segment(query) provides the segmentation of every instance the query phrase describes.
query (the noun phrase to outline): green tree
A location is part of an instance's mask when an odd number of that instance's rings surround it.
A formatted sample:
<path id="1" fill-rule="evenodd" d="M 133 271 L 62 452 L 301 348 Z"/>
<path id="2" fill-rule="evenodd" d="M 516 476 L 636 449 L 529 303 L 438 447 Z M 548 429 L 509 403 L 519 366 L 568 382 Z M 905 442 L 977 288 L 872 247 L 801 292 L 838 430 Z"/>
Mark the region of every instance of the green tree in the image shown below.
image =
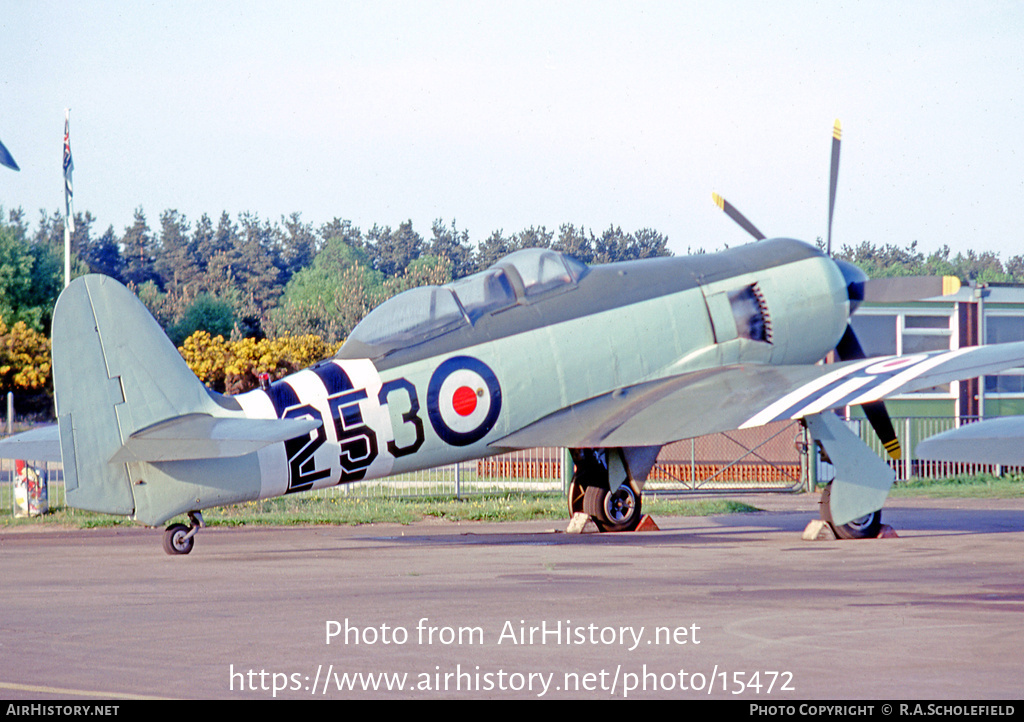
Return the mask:
<path id="1" fill-rule="evenodd" d="M 422 255 L 424 243 L 422 237 L 414 231 L 411 220 L 403 222 L 394 232 L 388 227 L 373 226 L 367 235 L 373 267 L 387 277 L 396 277 L 402 274 L 410 262 Z"/>
<path id="2" fill-rule="evenodd" d="M 284 231 L 282 242 L 282 264 L 285 272 L 283 280 L 286 284 L 293 274 L 310 265 L 320 249 L 322 244 L 316 233 L 312 230 L 312 225 L 301 221 L 301 214 L 296 212 L 283 219 Z"/>
<path id="3" fill-rule="evenodd" d="M 186 289 L 194 283 L 197 275 L 197 264 L 189 236 L 190 225 L 185 217 L 176 210 L 168 209 L 161 214 L 160 221 L 159 251 L 154 262 L 154 269 L 161 287 L 171 293 Z"/>
<path id="4" fill-rule="evenodd" d="M 196 297 L 187 307 L 181 317 L 168 331 L 168 335 L 175 346 L 181 346 L 187 338 L 197 331 L 206 331 L 212 336 L 219 336 L 229 337 L 234 329 L 236 322 L 235 312 L 231 304 L 222 299 L 218 299 L 204 292 Z"/>
<path id="5" fill-rule="evenodd" d="M 668 256 L 673 255 L 668 248 L 668 238 L 654 229 L 642 228 L 631 235 L 632 240 L 628 247 L 627 255 L 619 260 L 629 260 Z"/>
<path id="6" fill-rule="evenodd" d="M 564 224 L 560 227 L 558 240 L 551 246 L 556 250 L 571 256 L 582 262 L 589 264 L 594 263 L 597 257 L 592 233 L 587 235 L 582 228 L 578 229 L 573 224 Z"/>
<path id="7" fill-rule="evenodd" d="M 454 219 L 449 227 L 445 227 L 439 218 L 433 222 L 432 231 L 433 237 L 429 247 L 429 254 L 437 258 L 444 258 L 448 260 L 451 270 L 451 275 L 455 278 L 460 278 L 469 274 L 476 270 L 472 246 L 469 241 L 469 234 L 466 230 L 458 231 Z"/>
<path id="8" fill-rule="evenodd" d="M 429 285 L 442 285 L 453 280 L 452 265 L 448 258 L 441 258 L 430 255 L 424 255 L 409 264 L 402 276 L 385 279 L 383 286 L 376 295 L 374 306 L 378 305 L 389 298 L 411 288 Z"/>
<path id="9" fill-rule="evenodd" d="M 475 270 L 482 270 L 492 265 L 513 250 L 512 241 L 504 236 L 502 230 L 494 230 L 488 238 L 478 244 L 475 256 L 476 261 Z"/>
<path id="10" fill-rule="evenodd" d="M 1004 266 L 996 253 L 989 251 L 977 252 L 971 249 L 950 259 L 950 248 L 945 246 L 927 256 L 918 249 L 918 242 L 914 241 L 905 249 L 892 244 L 877 246 L 867 240 L 854 247 L 844 245 L 835 256 L 859 266 L 871 278 L 923 275 L 951 275 L 959 277 L 962 282 L 999 282 L 1024 281 L 1024 258 L 1015 256 Z"/>
<path id="11" fill-rule="evenodd" d="M 26 228 L 20 224 L 0 223 L 0 317 L 12 323 L 25 319 L 30 306 L 31 286 L 31 276 L 34 263 L 34 259 L 25 236 Z"/>
<path id="12" fill-rule="evenodd" d="M 332 343 L 342 340 L 373 306 L 382 293 L 384 278 L 382 273 L 372 268 L 370 260 L 365 250 L 353 246 L 340 236 L 328 240 L 311 265 L 297 272 L 288 283 L 276 309 L 271 312 L 268 322 L 270 334 L 275 336 L 315 334 Z"/>
<path id="13" fill-rule="evenodd" d="M 48 332 L 54 304 L 63 286 L 63 243 L 55 247 L 46 237 L 53 227 L 44 213 L 41 222 L 41 227 L 33 240 L 28 240 L 28 231 L 22 211 L 14 211 L 9 216 L 9 222 L 0 221 L 0 314 L 12 325 L 21 320 L 35 331 Z M 62 224 L 59 235 L 63 235 Z"/>
<path id="14" fill-rule="evenodd" d="M 122 275 L 126 282 L 139 285 L 148 281 L 159 282 L 159 277 L 155 269 L 156 241 L 148 225 L 143 209 L 139 206 L 134 213 L 133 224 L 126 229 L 121 241 L 123 252 L 122 256 L 124 264 Z"/>
<path id="15" fill-rule="evenodd" d="M 90 272 L 104 274 L 123 282 L 123 273 L 124 263 L 121 255 L 120 244 L 114 231 L 113 226 L 109 226 L 107 230 L 100 238 L 93 242 L 87 250 L 84 260 L 88 267 Z"/>
<path id="16" fill-rule="evenodd" d="M 245 213 L 240 216 L 241 230 L 237 245 L 238 265 L 235 274 L 241 285 L 244 295 L 242 311 L 261 317 L 275 302 L 283 291 L 283 281 L 286 271 L 282 255 L 282 233 L 278 227 L 266 221 L 262 221 L 253 214 Z"/>

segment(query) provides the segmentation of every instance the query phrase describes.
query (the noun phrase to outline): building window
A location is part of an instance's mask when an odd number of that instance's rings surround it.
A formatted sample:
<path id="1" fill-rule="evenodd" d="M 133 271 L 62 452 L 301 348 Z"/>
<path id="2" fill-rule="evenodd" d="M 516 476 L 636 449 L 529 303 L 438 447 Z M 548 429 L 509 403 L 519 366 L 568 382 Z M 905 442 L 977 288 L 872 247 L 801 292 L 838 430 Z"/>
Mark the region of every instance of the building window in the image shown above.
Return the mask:
<path id="1" fill-rule="evenodd" d="M 902 339 L 901 354 L 912 354 L 932 351 L 951 350 L 951 316 L 947 314 L 942 316 L 930 315 L 918 315 L 902 314 Z"/>
<path id="2" fill-rule="evenodd" d="M 897 316 L 893 314 L 870 314 L 863 311 L 852 317 L 851 324 L 867 356 L 887 356 L 897 354 Z"/>
<path id="3" fill-rule="evenodd" d="M 1024 341 L 1024 315 L 1010 315 L 1006 312 L 996 312 L 985 313 L 985 343 L 988 344 Z M 984 388 L 986 394 L 1008 394 L 1019 395 L 1024 394 L 1024 368 L 1017 368 L 1008 370 L 996 375 L 988 375 L 984 377 Z"/>

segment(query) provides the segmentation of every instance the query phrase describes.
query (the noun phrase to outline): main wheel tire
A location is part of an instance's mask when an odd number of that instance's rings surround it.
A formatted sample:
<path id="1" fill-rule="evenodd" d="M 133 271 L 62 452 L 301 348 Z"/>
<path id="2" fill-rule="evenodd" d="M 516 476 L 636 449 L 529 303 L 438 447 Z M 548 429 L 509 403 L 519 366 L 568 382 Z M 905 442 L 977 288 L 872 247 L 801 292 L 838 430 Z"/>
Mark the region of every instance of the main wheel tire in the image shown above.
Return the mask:
<path id="1" fill-rule="evenodd" d="M 189 527 L 181 523 L 168 526 L 164 534 L 163 543 L 163 547 L 166 553 L 170 555 L 181 555 L 190 553 L 194 544 L 194 536 L 188 538 Z"/>
<path id="2" fill-rule="evenodd" d="M 838 525 L 833 522 L 830 504 L 831 484 L 827 484 L 822 493 L 820 501 L 820 513 L 821 519 L 830 525 L 838 539 L 853 539 L 876 538 L 881 531 L 881 511 L 877 510 L 871 513 L 853 520 L 846 524 Z"/>
<path id="3" fill-rule="evenodd" d="M 631 484 L 625 482 L 615 492 L 599 487 L 586 487 L 584 494 L 584 511 L 592 517 L 601 531 L 632 531 L 638 527 L 641 517 L 641 495 L 634 490 Z"/>

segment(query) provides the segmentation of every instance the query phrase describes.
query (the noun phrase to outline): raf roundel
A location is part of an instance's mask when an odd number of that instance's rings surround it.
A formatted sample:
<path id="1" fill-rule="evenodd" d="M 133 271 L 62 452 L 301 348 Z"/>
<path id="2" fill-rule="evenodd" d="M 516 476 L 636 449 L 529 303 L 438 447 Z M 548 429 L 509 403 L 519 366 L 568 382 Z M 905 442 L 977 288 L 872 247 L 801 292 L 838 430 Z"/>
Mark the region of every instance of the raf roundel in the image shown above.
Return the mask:
<path id="1" fill-rule="evenodd" d="M 431 378 L 427 394 L 428 416 L 435 431 L 442 440 L 453 446 L 465 446 L 479 441 L 492 429 L 500 413 L 501 401 L 501 389 L 494 372 L 485 364 L 477 359 L 465 355 L 448 359 L 437 368 Z"/>

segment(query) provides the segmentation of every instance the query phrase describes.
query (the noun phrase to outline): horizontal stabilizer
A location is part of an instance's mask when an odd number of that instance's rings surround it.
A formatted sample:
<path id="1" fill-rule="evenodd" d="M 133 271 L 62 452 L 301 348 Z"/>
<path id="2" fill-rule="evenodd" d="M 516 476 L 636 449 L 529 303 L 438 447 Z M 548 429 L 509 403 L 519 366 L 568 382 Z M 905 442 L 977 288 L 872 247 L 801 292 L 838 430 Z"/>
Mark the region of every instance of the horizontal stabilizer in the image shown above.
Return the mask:
<path id="1" fill-rule="evenodd" d="M 965 425 L 929 438 L 919 443 L 915 451 L 918 458 L 930 460 L 969 463 L 1015 465 L 1024 465 L 1024 416 L 1012 416 L 991 419 Z"/>
<path id="2" fill-rule="evenodd" d="M 17 434 L 0 441 L 0 458 L 58 462 L 62 461 L 58 427 L 55 423 Z"/>
<path id="3" fill-rule="evenodd" d="M 215 417 L 201 412 L 179 416 L 159 422 L 133 433 L 128 440 L 110 459 L 110 463 L 174 461 L 235 457 L 250 453 L 270 444 L 305 435 L 322 425 L 320 421 L 308 419 L 254 419 L 235 417 Z"/>

